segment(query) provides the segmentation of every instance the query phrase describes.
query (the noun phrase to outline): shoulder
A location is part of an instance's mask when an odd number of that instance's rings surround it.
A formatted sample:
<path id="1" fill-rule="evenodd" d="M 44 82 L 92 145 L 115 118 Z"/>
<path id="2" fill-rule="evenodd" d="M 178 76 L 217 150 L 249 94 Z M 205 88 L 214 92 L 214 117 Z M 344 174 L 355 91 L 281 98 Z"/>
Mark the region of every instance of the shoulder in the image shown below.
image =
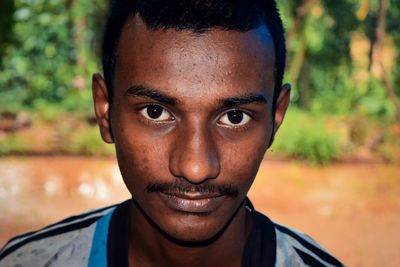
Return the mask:
<path id="1" fill-rule="evenodd" d="M 54 266 L 59 263 L 64 266 L 82 266 L 86 265 L 92 244 L 93 237 L 96 227 L 98 221 L 113 210 L 116 205 L 111 206 L 99 209 L 73 216 L 48 226 L 40 230 L 15 237 L 10 240 L 0 251 L 0 266 Z"/>
<path id="2" fill-rule="evenodd" d="M 330 254 L 320 245 L 313 239 L 309 236 L 288 227 L 283 226 L 277 223 L 273 222 L 276 235 L 276 266 L 305 266 L 343 266 L 343 264 Z"/>

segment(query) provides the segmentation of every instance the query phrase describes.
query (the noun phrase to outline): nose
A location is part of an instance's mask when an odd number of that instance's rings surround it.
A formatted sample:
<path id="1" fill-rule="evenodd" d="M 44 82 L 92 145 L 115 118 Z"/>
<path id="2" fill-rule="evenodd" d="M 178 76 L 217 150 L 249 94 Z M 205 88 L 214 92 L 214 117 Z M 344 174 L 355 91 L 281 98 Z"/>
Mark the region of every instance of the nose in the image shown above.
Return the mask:
<path id="1" fill-rule="evenodd" d="M 177 135 L 175 144 L 171 148 L 170 160 L 169 164 L 171 173 L 176 177 L 181 177 L 193 184 L 199 184 L 207 180 L 216 178 L 220 172 L 220 163 L 217 148 L 210 132 L 206 127 L 196 127 L 196 129 L 186 129 L 182 131 Z"/>

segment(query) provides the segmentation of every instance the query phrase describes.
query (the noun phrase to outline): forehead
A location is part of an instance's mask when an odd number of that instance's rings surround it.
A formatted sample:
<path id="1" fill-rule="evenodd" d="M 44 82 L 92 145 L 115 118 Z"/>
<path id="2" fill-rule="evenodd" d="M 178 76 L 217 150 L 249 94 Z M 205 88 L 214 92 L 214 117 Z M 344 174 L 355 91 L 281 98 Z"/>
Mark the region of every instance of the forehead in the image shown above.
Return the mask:
<path id="1" fill-rule="evenodd" d="M 250 93 L 246 91 L 265 89 L 269 91 L 273 90 L 274 82 L 274 72 L 275 58 L 272 38 L 264 25 L 247 32 L 227 31 L 219 29 L 211 29 L 203 33 L 195 33 L 188 30 L 178 31 L 174 29 L 149 31 L 143 21 L 137 17 L 130 17 L 122 30 L 119 42 L 114 84 L 117 91 L 123 90 L 135 84 L 147 84 L 153 87 L 166 89 L 181 96 L 198 97 L 217 93 L 221 96 L 234 93 Z"/>

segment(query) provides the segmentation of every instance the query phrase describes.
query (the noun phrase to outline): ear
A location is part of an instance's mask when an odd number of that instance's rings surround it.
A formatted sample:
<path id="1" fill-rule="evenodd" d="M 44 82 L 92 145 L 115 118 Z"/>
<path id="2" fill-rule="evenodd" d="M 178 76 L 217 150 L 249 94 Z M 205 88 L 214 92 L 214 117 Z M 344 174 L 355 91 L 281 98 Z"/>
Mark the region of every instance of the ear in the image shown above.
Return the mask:
<path id="1" fill-rule="evenodd" d="M 104 80 L 101 74 L 97 73 L 92 75 L 92 92 L 96 119 L 99 126 L 100 132 L 103 140 L 107 143 L 113 143 L 113 140 L 109 115 L 109 107 L 110 107 L 107 88 Z"/>
<path id="2" fill-rule="evenodd" d="M 271 146 L 273 142 L 275 135 L 277 132 L 282 123 L 287 110 L 290 102 L 290 96 L 291 86 L 288 82 L 282 86 L 280 94 L 278 97 L 275 109 L 274 125 L 273 132 L 271 138 L 271 140 L 269 146 Z"/>

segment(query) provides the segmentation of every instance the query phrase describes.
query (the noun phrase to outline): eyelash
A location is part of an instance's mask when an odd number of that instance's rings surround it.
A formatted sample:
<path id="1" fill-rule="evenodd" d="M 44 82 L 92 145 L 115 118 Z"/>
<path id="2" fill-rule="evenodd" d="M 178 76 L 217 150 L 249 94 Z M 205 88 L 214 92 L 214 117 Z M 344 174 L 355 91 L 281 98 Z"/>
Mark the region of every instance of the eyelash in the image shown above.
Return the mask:
<path id="1" fill-rule="evenodd" d="M 145 117 L 141 114 L 141 111 L 151 106 L 159 106 L 171 114 L 175 121 L 176 116 L 167 108 L 160 104 L 156 103 L 145 103 L 136 108 L 135 110 L 140 120 L 141 121 L 148 126 L 152 126 L 161 127 L 168 123 L 160 121 L 158 121 L 149 119 Z"/>
<path id="2" fill-rule="evenodd" d="M 230 129 L 237 132 L 242 132 L 247 130 L 250 126 L 251 121 L 254 120 L 254 117 L 252 113 L 248 111 L 243 110 L 238 108 L 234 108 L 226 111 L 219 116 L 218 119 L 219 120 L 224 116 L 228 114 L 229 112 L 234 111 L 238 111 L 242 112 L 248 116 L 249 116 L 250 120 L 249 122 L 244 124 L 245 125 L 233 126 L 227 126 L 221 125 L 221 127 L 229 128 Z"/>

